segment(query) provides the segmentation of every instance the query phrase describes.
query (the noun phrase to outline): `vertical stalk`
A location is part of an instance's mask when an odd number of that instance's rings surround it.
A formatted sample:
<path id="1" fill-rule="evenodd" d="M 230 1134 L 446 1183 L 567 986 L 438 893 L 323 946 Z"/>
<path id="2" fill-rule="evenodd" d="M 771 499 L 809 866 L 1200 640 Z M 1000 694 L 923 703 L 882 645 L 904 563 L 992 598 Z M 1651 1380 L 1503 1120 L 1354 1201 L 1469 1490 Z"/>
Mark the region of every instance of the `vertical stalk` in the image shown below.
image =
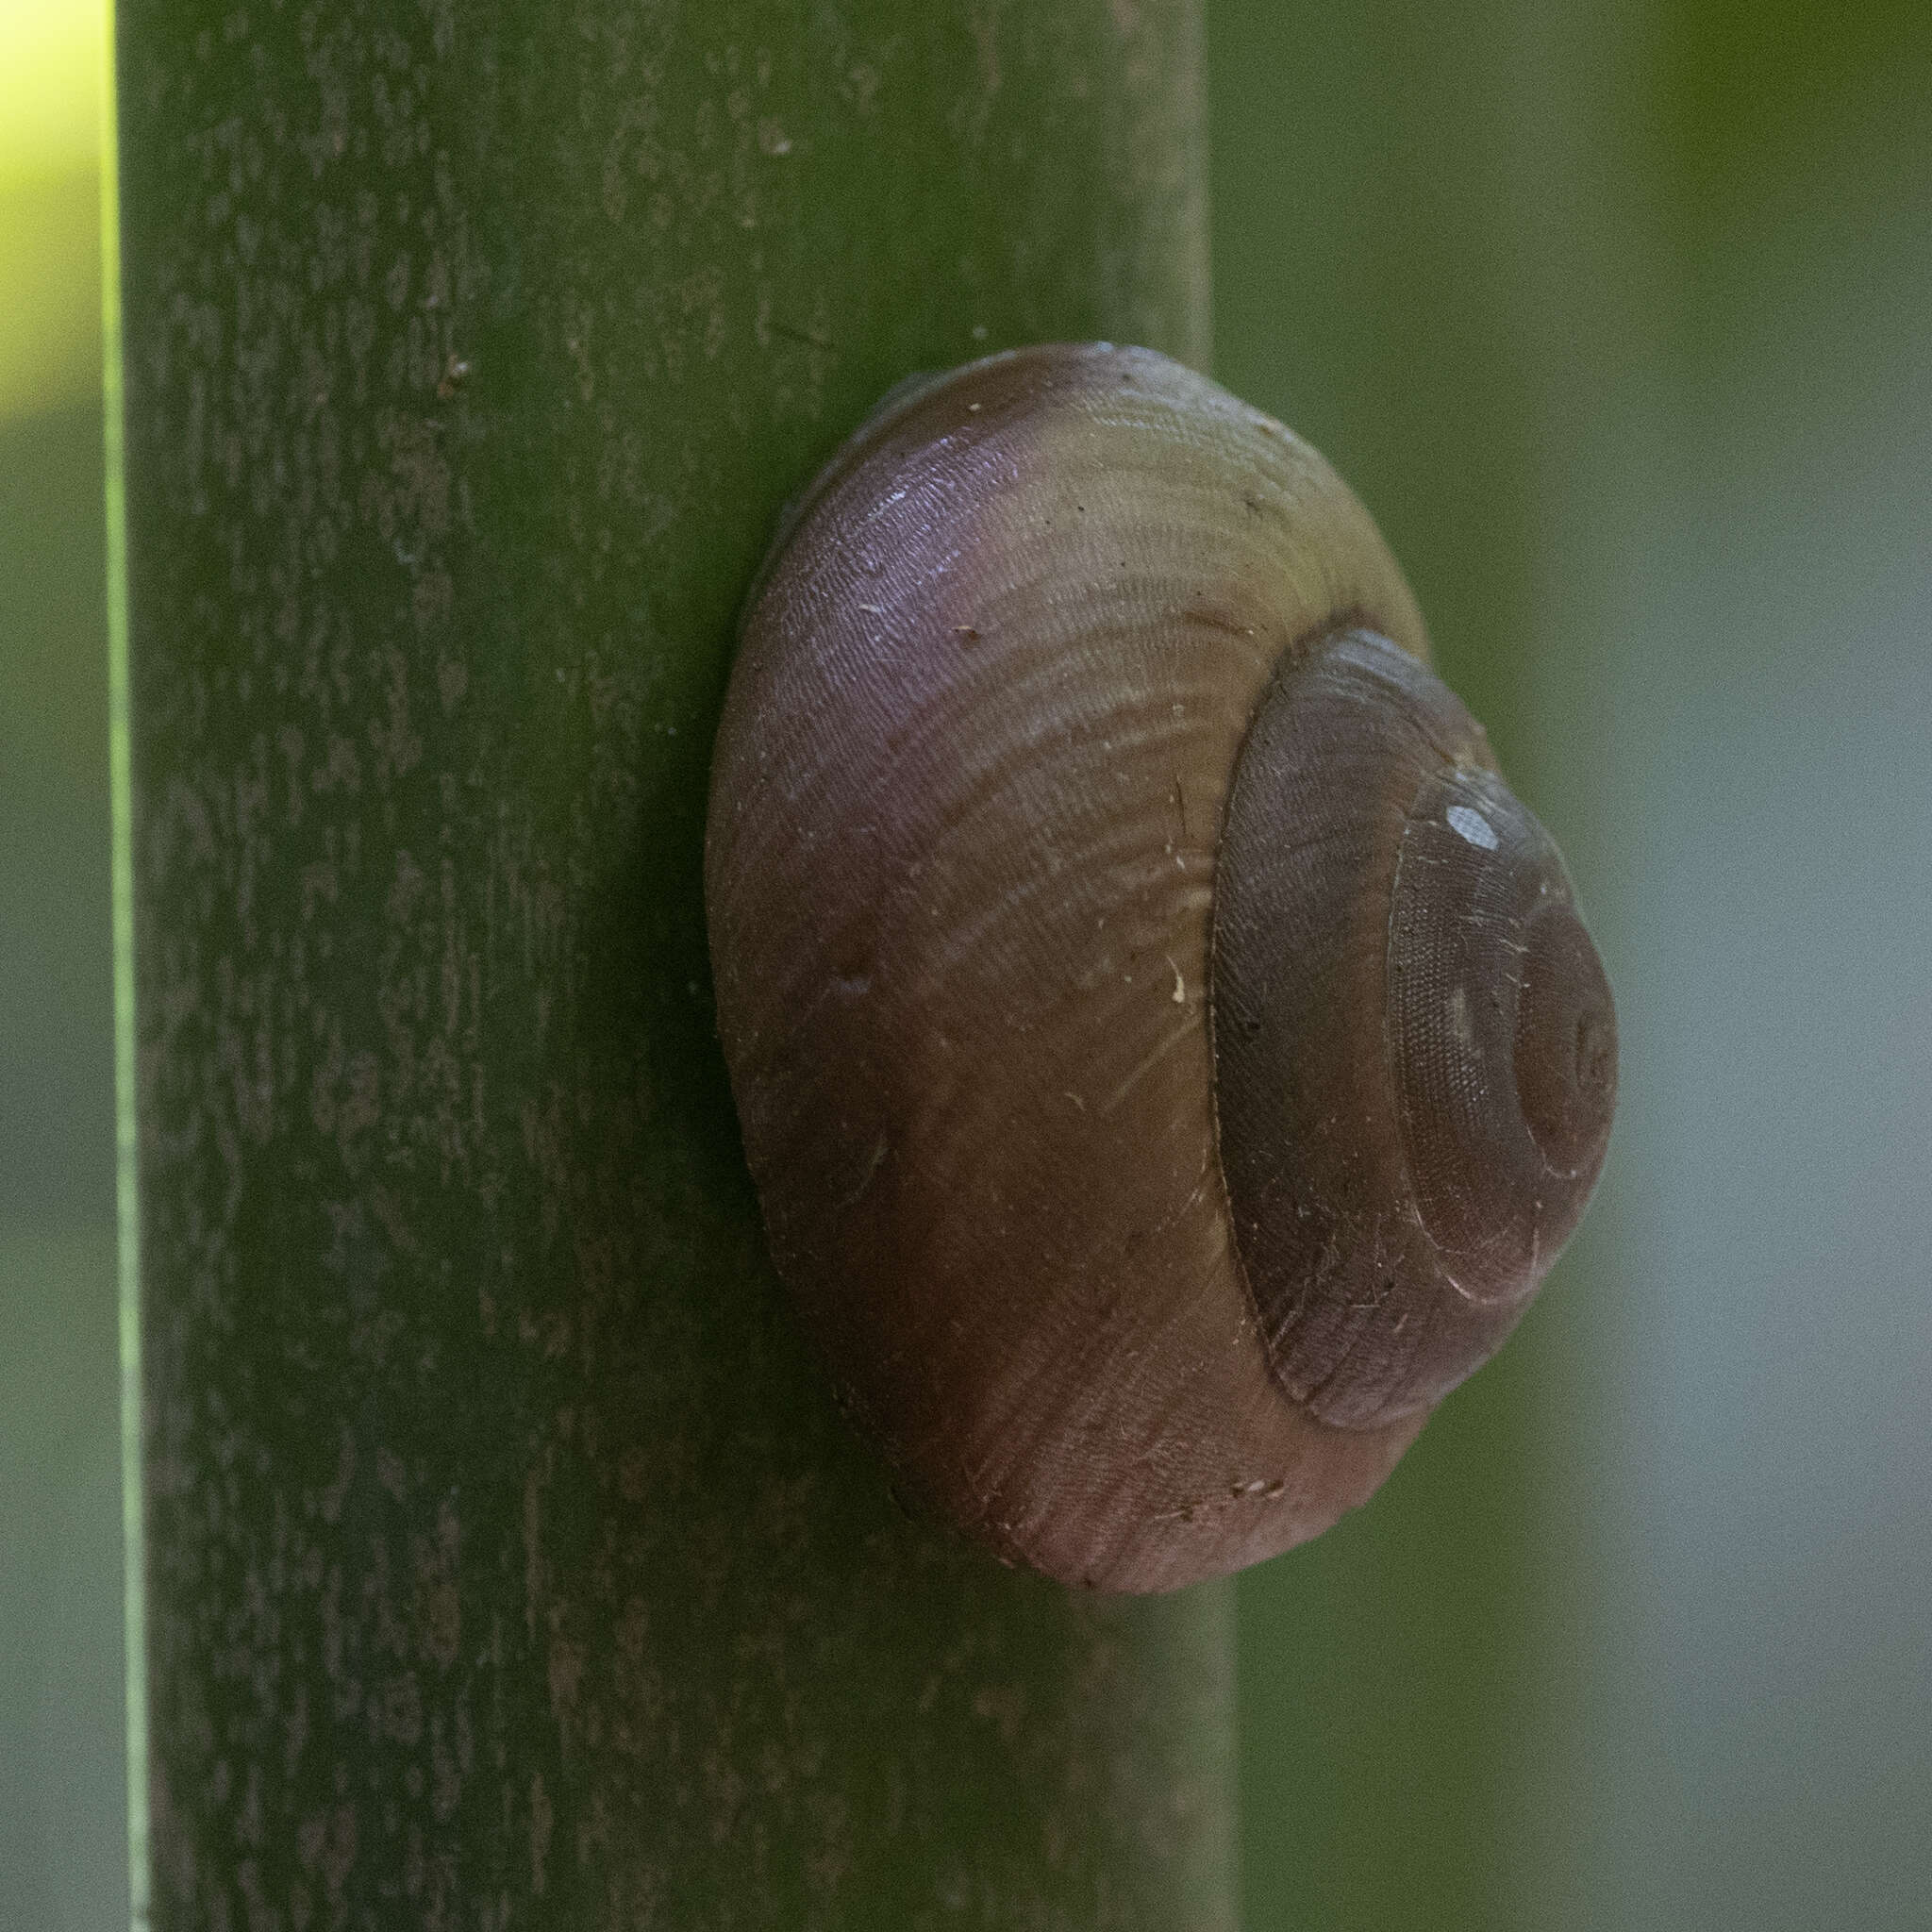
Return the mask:
<path id="1" fill-rule="evenodd" d="M 138 1277 L 144 1774 L 158 1924 L 1224 1926 L 1232 1922 L 1229 1602 L 1224 1587 L 1139 1605 L 1079 1599 L 900 1517 L 868 1452 L 848 1436 L 768 1274 L 711 1026 L 699 889 L 705 776 L 739 599 L 784 501 L 894 379 L 1021 340 L 1108 336 L 1206 354 L 1198 21 L 1193 0 L 891 0 L 285 5 L 132 0 L 118 25 L 125 561 L 117 566 L 117 845 L 124 1108 L 138 1124 L 138 1188 L 122 1208 Z"/>
<path id="2" fill-rule="evenodd" d="M 147 1677 L 145 1647 L 140 1232 L 135 1008 L 134 911 L 125 387 L 122 325 L 116 21 L 109 5 L 100 80 L 103 412 L 109 730 L 108 734 L 115 1108 L 116 1304 L 120 1367 L 121 1473 L 127 1849 L 130 1924 L 140 1929 L 149 1924 Z"/>

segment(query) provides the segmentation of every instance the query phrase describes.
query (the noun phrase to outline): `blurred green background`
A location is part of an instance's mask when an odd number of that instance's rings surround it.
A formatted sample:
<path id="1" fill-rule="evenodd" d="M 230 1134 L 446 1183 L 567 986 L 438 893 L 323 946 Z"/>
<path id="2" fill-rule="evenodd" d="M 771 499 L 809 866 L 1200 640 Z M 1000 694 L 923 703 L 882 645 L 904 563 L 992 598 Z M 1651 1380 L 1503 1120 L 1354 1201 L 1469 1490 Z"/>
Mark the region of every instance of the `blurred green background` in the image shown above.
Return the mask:
<path id="1" fill-rule="evenodd" d="M 1624 1034 L 1623 1113 L 1601 1200 L 1532 1318 L 1498 1362 L 1450 1400 L 1377 1502 L 1318 1543 L 1245 1577 L 1239 1599 L 1246 1920 L 1250 1927 L 1922 1926 L 1932 1888 L 1932 15 L 1922 6 L 1702 0 L 1671 8 L 1209 0 L 1217 375 L 1324 446 L 1380 518 L 1429 612 L 1441 659 L 1569 855 L 1618 987 Z M 125 1912 L 96 142 L 100 18 L 87 4 L 0 0 L 0 1928 L 102 1927 Z"/>
<path id="2" fill-rule="evenodd" d="M 126 1922 L 118 1374 L 116 1351 L 111 982 L 101 370 L 98 111 L 103 16 L 97 6 L 0 0 L 0 1925 L 8 1932 L 92 1932 Z"/>

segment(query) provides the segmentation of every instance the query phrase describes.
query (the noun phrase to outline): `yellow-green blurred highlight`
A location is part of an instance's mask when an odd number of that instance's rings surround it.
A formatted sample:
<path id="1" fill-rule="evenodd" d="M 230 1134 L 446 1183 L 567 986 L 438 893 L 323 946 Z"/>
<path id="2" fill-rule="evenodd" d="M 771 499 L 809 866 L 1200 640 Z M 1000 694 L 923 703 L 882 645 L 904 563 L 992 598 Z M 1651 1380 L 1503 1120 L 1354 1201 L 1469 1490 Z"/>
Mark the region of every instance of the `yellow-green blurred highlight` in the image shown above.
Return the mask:
<path id="1" fill-rule="evenodd" d="M 0 420 L 97 396 L 100 389 L 99 108 L 107 12 L 98 0 L 0 0 Z"/>

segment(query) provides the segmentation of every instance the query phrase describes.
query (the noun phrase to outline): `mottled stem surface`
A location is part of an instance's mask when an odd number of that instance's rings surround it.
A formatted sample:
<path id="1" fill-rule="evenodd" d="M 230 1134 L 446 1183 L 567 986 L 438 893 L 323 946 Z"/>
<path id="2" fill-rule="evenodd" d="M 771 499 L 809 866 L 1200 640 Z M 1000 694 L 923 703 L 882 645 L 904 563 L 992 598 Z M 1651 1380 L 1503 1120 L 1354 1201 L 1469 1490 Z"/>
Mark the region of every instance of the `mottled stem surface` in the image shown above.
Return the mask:
<path id="1" fill-rule="evenodd" d="M 133 0 L 119 21 L 129 810 L 122 815 L 139 1173 L 139 1320 L 151 1912 L 164 1926 L 1228 1925 L 1232 1920 L 1227 1596 L 1103 1605 L 1018 1574 L 898 1511 L 771 1281 L 712 1026 L 699 883 L 706 769 L 739 603 L 784 503 L 895 379 L 1024 340 L 1114 336 L 1199 359 L 1206 344 L 1196 8 L 1188 0 L 661 5 L 372 0 L 330 7 Z"/>

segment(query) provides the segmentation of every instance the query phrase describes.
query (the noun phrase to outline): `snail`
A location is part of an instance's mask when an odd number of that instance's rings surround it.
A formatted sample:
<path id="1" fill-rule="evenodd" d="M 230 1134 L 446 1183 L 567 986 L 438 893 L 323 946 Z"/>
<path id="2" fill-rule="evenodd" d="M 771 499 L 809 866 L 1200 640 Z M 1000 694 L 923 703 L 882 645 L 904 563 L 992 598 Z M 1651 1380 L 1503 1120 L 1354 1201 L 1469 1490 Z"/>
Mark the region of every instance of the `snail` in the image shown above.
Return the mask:
<path id="1" fill-rule="evenodd" d="M 1274 421 L 1156 352 L 1092 343 L 1012 350 L 895 390 L 792 509 L 750 595 L 714 753 L 705 870 L 717 1022 L 773 1256 L 851 1412 L 914 1491 L 1008 1560 L 1096 1591 L 1158 1591 L 1238 1569 L 1314 1536 L 1376 1490 L 1441 1398 L 1502 1344 L 1580 1217 L 1602 1165 L 1615 1099 L 1612 996 L 1557 846 L 1500 778 L 1483 730 L 1431 671 L 1417 605 L 1365 510 L 1320 456 Z"/>

